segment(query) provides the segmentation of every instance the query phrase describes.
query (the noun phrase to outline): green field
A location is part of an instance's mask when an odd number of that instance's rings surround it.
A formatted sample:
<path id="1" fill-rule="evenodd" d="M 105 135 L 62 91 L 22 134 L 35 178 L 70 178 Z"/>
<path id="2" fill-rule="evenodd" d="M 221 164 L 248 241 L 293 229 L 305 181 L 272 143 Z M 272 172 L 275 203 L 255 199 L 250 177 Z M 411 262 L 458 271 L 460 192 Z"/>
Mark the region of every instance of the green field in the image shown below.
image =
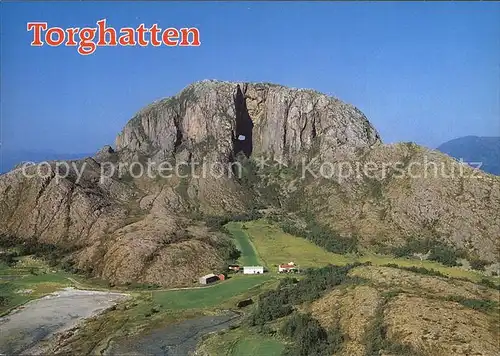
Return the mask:
<path id="1" fill-rule="evenodd" d="M 243 224 L 235 222 L 230 222 L 225 226 L 234 238 L 236 246 L 240 250 L 241 254 L 239 261 L 242 265 L 251 266 L 262 265 L 260 260 L 257 252 L 251 242 L 246 233 L 242 228 Z"/>
<path id="2" fill-rule="evenodd" d="M 251 329 L 241 327 L 237 329 L 213 335 L 204 341 L 202 348 L 207 354 L 225 356 L 258 356 L 262 355 L 271 356 L 277 356 L 281 354 L 285 346 L 280 340 L 257 333 Z"/>
<path id="3" fill-rule="evenodd" d="M 270 274 L 256 275 L 248 275 L 234 274 L 228 279 L 207 287 L 177 290 L 152 292 L 153 301 L 166 309 L 173 310 L 200 309 L 217 307 L 237 296 L 258 294 L 258 291 L 264 283 L 275 279 L 276 277 Z M 238 262 L 244 265 L 262 265 L 264 261 L 259 256 L 241 223 L 231 222 L 225 226 L 234 238 L 236 246 L 240 250 L 241 254 Z"/>
<path id="4" fill-rule="evenodd" d="M 267 355 L 281 355 L 285 345 L 274 339 L 268 338 L 270 339 L 263 338 L 259 335 L 254 337 L 242 337 L 242 339 L 238 340 L 231 351 L 230 355 L 239 356 Z"/>
<path id="5" fill-rule="evenodd" d="M 329 252 L 309 241 L 303 238 L 294 236 L 284 232 L 276 225 L 262 219 L 244 223 L 246 229 L 242 229 L 243 223 L 231 223 L 225 226 L 231 225 L 230 232 L 241 240 L 246 237 L 257 250 L 260 258 L 271 270 L 279 264 L 292 261 L 302 268 L 324 266 L 328 264 L 343 265 L 356 262 L 370 262 L 374 265 L 396 264 L 403 267 L 422 267 L 436 270 L 450 277 L 467 279 L 476 282 L 486 278 L 483 274 L 457 267 L 448 267 L 433 261 L 394 257 L 374 254 L 367 252 L 363 256 L 347 255 L 342 255 Z M 498 278 L 487 277 L 487 279 L 498 281 Z"/>
<path id="6" fill-rule="evenodd" d="M 164 291 L 152 292 L 153 300 L 155 303 L 159 304 L 164 308 L 173 310 L 190 309 L 196 309 L 211 308 L 219 305 L 238 296 L 252 291 L 252 289 L 257 288 L 263 283 L 275 279 L 272 275 L 266 274 L 261 275 L 238 275 L 209 287 L 180 290 Z"/>
<path id="7" fill-rule="evenodd" d="M 287 263 L 292 261 L 303 268 L 324 266 L 330 263 L 335 264 L 348 264 L 352 259 L 343 255 L 331 253 L 303 238 L 298 237 L 285 233 L 277 226 L 270 224 L 263 220 L 257 220 L 244 223 L 246 230 L 242 229 L 242 223 L 231 223 L 232 226 L 230 230 L 234 237 L 237 235 L 251 240 L 252 244 L 256 247 L 260 257 L 267 266 L 276 269 L 277 264 Z"/>
<path id="8" fill-rule="evenodd" d="M 26 256 L 19 259 L 15 266 L 0 265 L 0 316 L 14 308 L 29 301 L 51 293 L 55 291 L 72 285 L 72 282 L 67 278 L 68 274 L 60 271 L 53 270 L 41 261 Z"/>

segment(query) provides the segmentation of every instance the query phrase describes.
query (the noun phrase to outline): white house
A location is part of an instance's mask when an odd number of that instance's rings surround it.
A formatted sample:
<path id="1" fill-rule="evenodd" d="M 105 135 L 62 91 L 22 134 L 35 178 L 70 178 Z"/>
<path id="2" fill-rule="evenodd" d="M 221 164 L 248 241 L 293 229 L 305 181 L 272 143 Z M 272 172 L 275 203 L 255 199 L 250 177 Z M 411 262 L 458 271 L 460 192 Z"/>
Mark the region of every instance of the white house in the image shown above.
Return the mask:
<path id="1" fill-rule="evenodd" d="M 264 272 L 264 267 L 262 266 L 244 266 L 243 269 L 243 273 L 246 274 L 263 274 Z"/>

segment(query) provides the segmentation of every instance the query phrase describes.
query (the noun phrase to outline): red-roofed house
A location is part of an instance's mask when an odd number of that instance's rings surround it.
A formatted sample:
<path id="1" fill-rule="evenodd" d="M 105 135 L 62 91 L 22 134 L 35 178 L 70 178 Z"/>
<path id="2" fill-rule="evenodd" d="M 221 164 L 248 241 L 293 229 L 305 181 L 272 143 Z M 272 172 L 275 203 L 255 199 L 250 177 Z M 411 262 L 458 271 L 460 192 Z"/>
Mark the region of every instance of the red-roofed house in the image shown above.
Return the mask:
<path id="1" fill-rule="evenodd" d="M 278 272 L 280 273 L 297 272 L 298 270 L 298 269 L 294 262 L 290 262 L 286 264 L 280 264 L 278 267 Z"/>

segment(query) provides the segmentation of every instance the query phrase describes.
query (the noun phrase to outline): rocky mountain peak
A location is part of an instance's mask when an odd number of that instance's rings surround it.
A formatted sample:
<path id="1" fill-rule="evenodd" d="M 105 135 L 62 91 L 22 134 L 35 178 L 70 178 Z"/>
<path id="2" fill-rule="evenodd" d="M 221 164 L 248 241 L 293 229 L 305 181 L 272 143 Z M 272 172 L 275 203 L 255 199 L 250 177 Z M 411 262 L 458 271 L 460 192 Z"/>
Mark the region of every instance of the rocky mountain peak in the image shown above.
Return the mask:
<path id="1" fill-rule="evenodd" d="M 334 156 L 340 152 L 350 152 L 359 147 L 368 147 L 381 142 L 379 134 L 360 110 L 335 98 L 307 89 L 293 89 L 274 84 L 262 83 L 238 83 L 206 80 L 190 85 L 174 96 L 157 101 L 139 112 L 127 124 L 116 140 L 117 151 L 126 150 L 152 156 L 159 154 L 163 157 L 173 156 L 187 149 L 192 155 L 208 153 L 196 149 L 205 146 L 217 158 L 225 160 L 242 150 L 247 156 L 253 153 L 270 155 L 288 161 L 295 160 L 308 152 L 313 148 L 325 155 Z"/>
<path id="2" fill-rule="evenodd" d="M 498 177 L 480 174 L 443 154 L 411 144 L 382 145 L 379 134 L 360 110 L 335 98 L 307 89 L 295 89 L 267 83 L 236 83 L 207 80 L 189 85 L 176 95 L 153 103 L 138 112 L 126 125 L 116 139 L 115 150 L 107 145 L 93 157 L 71 163 L 70 175 L 59 179 L 55 174 L 57 166 L 53 161 L 47 176 L 36 175 L 37 167 L 30 167 L 25 175 L 20 169 L 0 177 L 0 233 L 22 241 L 38 241 L 71 250 L 71 259 L 78 269 L 115 282 L 139 281 L 169 286 L 180 285 L 222 266 L 229 250 L 227 236 L 206 226 L 210 217 L 225 217 L 248 213 L 257 206 L 295 217 L 310 216 L 342 235 L 353 237 L 365 249 L 385 249 L 413 237 L 436 237 L 466 251 L 470 256 L 496 262 L 499 250 L 498 233 L 500 226 L 500 181 Z M 133 176 L 126 164 L 122 175 L 120 163 L 143 163 L 146 157 L 158 161 L 225 163 L 240 158 L 242 154 L 255 160 L 241 160 L 256 169 L 250 179 L 225 175 L 173 175 L 169 177 Z M 305 157 L 351 164 L 377 163 L 372 176 L 357 175 L 303 178 L 296 169 Z M 289 167 L 280 171 L 255 168 L 257 160 L 263 158 L 275 158 Z M 425 161 L 457 173 L 465 169 L 465 175 L 448 175 L 428 176 Z M 119 168 L 109 175 L 110 166 Z M 323 239 L 336 239 L 326 234 Z M 399 171 L 412 173 L 399 175 Z"/>

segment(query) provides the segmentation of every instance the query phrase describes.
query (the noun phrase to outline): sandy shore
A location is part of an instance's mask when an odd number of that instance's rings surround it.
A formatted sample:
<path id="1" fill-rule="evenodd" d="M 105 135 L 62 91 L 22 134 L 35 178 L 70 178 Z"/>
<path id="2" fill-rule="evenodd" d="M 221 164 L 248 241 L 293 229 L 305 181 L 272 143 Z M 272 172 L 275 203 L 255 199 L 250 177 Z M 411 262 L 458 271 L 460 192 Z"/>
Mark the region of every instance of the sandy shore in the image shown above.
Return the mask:
<path id="1" fill-rule="evenodd" d="M 47 340 L 56 333 L 72 328 L 85 319 L 100 313 L 120 301 L 128 297 L 128 294 L 73 289 L 67 288 L 42 298 L 30 302 L 20 307 L 5 317 L 0 318 L 0 354 L 32 354 L 38 352 L 40 343 Z"/>

